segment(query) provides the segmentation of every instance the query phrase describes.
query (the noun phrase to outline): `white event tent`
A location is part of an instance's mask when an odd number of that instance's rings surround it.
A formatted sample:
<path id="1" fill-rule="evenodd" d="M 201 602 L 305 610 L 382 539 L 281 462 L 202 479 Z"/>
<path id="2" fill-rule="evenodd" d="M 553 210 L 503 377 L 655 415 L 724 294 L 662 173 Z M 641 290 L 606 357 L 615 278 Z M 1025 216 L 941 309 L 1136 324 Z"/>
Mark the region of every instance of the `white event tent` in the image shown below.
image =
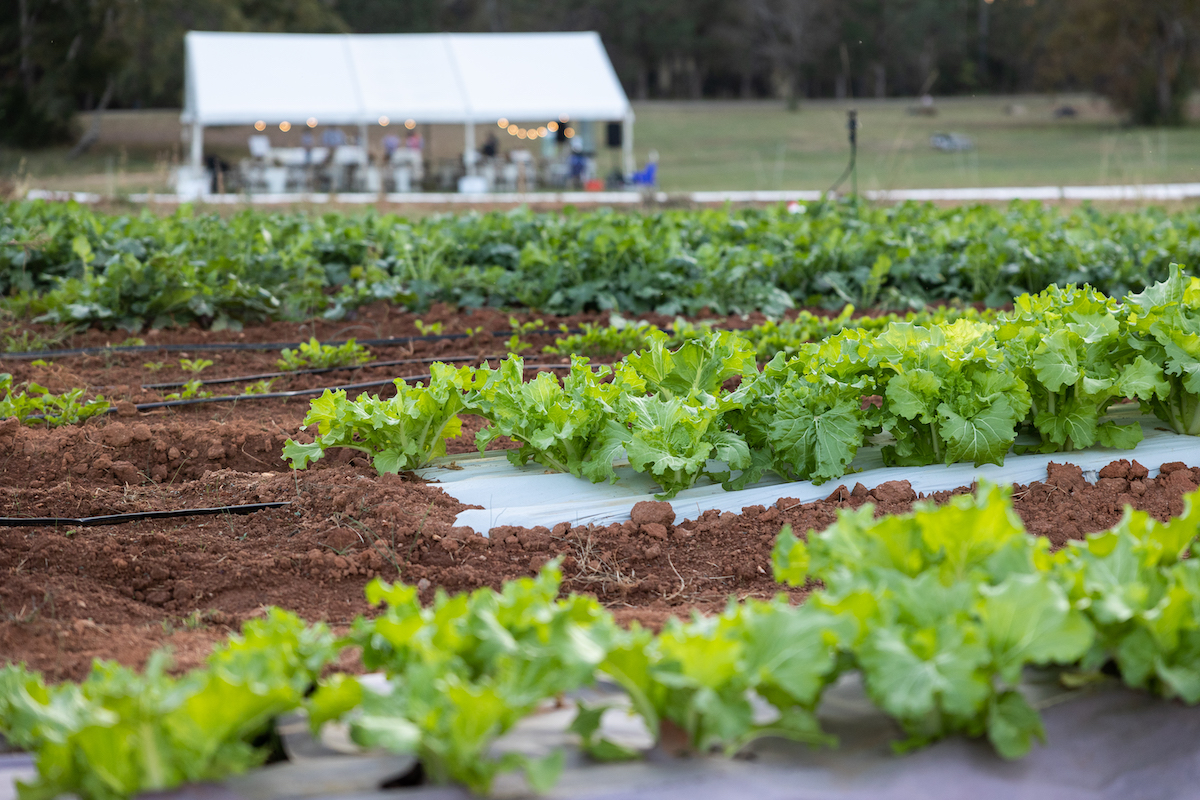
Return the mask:
<path id="1" fill-rule="evenodd" d="M 203 157 L 203 129 L 207 126 L 291 123 L 297 125 L 312 117 L 324 124 L 369 126 L 378 123 L 381 117 L 425 123 L 454 123 L 466 126 L 465 163 L 471 173 L 475 158 L 474 126 L 504 119 L 528 121 L 538 120 L 623 121 L 624 170 L 633 172 L 633 111 L 596 32 L 425 34 L 303 34 L 191 32 L 186 35 L 184 124 L 191 126 L 191 162 L 198 175 Z"/>

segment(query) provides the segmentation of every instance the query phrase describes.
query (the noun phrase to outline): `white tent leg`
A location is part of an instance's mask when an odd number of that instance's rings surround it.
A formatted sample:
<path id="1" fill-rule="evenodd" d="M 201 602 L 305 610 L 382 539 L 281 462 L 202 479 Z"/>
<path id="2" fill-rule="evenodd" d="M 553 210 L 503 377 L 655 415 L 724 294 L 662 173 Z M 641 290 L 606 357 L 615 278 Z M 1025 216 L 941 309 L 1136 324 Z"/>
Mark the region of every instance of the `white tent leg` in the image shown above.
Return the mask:
<path id="1" fill-rule="evenodd" d="M 358 145 L 362 153 L 361 162 L 355 170 L 355 176 L 356 190 L 363 191 L 367 190 L 367 171 L 371 169 L 369 155 L 369 142 L 368 127 L 366 123 L 360 121 L 359 128 Z"/>
<path id="2" fill-rule="evenodd" d="M 203 126 L 198 122 L 193 122 L 192 126 L 190 148 L 190 160 L 194 175 L 199 176 L 203 167 Z"/>
<path id="3" fill-rule="evenodd" d="M 475 175 L 475 158 L 476 154 L 475 133 L 475 124 L 473 122 L 467 122 L 464 128 L 465 140 L 463 158 L 467 175 Z"/>
<path id="4" fill-rule="evenodd" d="M 634 118 L 631 111 L 626 114 L 623 120 L 623 134 L 622 138 L 624 169 L 626 180 L 630 180 L 636 169 L 633 146 L 633 126 Z"/>

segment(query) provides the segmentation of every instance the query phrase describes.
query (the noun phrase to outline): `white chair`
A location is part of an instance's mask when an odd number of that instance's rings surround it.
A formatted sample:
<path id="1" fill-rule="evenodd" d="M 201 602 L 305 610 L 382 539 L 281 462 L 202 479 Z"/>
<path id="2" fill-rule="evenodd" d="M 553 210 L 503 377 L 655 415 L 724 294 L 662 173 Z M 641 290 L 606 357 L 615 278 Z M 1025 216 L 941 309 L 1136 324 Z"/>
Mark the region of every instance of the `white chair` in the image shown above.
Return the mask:
<path id="1" fill-rule="evenodd" d="M 250 154 L 253 158 L 264 159 L 270 155 L 271 149 L 270 140 L 268 136 L 259 134 L 250 136 L 248 141 Z"/>
<path id="2" fill-rule="evenodd" d="M 408 193 L 412 191 L 412 172 L 411 165 L 407 164 L 392 167 L 392 173 L 393 191 L 400 193 Z"/>
<path id="3" fill-rule="evenodd" d="M 286 192 L 289 168 L 285 166 L 270 166 L 263 169 L 262 174 L 266 189 L 268 193 L 277 194 Z"/>
<path id="4" fill-rule="evenodd" d="M 470 194 L 482 194 L 488 192 L 488 187 L 486 179 L 480 175 L 464 175 L 458 179 L 457 185 L 459 193 Z"/>
<path id="5" fill-rule="evenodd" d="M 497 172 L 495 160 L 489 159 L 478 167 L 478 174 L 486 180 L 489 192 L 494 190 L 497 182 Z"/>
<path id="6" fill-rule="evenodd" d="M 356 145 L 338 145 L 334 151 L 332 163 L 339 166 L 364 165 L 367 163 L 367 154 L 364 149 Z"/>
<path id="7" fill-rule="evenodd" d="M 364 169 L 365 187 L 365 191 L 370 193 L 377 194 L 382 190 L 382 175 L 379 167 L 374 165 L 369 165 Z"/>

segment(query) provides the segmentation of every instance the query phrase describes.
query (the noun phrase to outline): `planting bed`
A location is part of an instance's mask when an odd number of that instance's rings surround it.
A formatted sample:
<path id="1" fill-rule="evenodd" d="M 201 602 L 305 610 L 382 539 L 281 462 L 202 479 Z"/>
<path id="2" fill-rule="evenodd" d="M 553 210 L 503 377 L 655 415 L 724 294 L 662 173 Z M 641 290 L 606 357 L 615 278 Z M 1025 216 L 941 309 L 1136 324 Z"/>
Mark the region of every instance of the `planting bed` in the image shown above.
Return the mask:
<path id="1" fill-rule="evenodd" d="M 409 476 L 378 476 L 364 460 L 336 454 L 304 471 L 290 472 L 279 458 L 280 444 L 302 415 L 300 403 L 293 409 L 244 420 L 241 406 L 225 421 L 201 411 L 92 420 L 82 426 L 49 431 L 6 426 L 0 444 L 7 453 L 0 499 L 2 516 L 83 516 L 290 500 L 291 505 L 244 516 L 229 515 L 146 521 L 114 526 L 0 529 L 0 652 L 58 678 L 80 678 L 96 656 L 140 665 L 151 650 L 166 643 L 175 649 L 180 668 L 199 664 L 211 644 L 270 604 L 292 609 L 305 618 L 346 626 L 356 614 L 369 612 L 362 589 L 373 576 L 414 583 L 428 601 L 437 586 L 455 592 L 531 574 L 552 557 L 561 556 L 568 589 L 594 593 L 620 617 L 657 627 L 669 615 L 720 610 L 730 595 L 768 598 L 781 589 L 771 576 L 769 552 L 781 525 L 820 529 L 832 522 L 837 509 L 875 502 L 879 513 L 907 511 L 917 496 L 904 480 L 836 492 L 824 501 L 802 504 L 786 499 L 771 507 L 677 519 L 666 503 L 638 507 L 631 522 L 603 527 L 497 528 L 489 540 L 453 523 L 463 506 L 436 487 Z M 1126 501 L 1162 520 L 1181 511 L 1181 495 L 1200 484 L 1200 470 L 1168 463 L 1157 478 L 1147 478 L 1147 466 L 1118 460 L 1092 485 L 1073 465 L 1052 466 L 1045 481 L 1015 488 L 1016 508 L 1032 534 L 1049 537 L 1054 545 L 1113 525 Z M 467 435 L 450 444 L 456 452 L 470 449 Z M 38 476 L 30 486 L 21 476 Z"/>
<path id="2" fill-rule="evenodd" d="M 1169 531 L 1123 522 L 1122 542 L 1145 542 L 1139 556 L 1154 580 L 1173 581 L 1164 598 L 1178 598 L 1190 591 L 1194 560 L 1173 571 L 1198 519 L 1200 460 L 1191 444 L 1197 440 L 1162 426 L 1175 425 L 1175 405 L 1157 419 L 1132 414 L 1134 398 L 1167 381 L 1142 373 L 1161 368 L 1123 354 L 1121 384 L 1103 396 L 1107 346 L 1083 353 L 1096 378 L 1052 382 L 1031 368 L 1018 380 L 1019 346 L 1010 344 L 1006 357 L 995 344 L 1032 329 L 981 324 L 976 310 L 946 320 L 847 330 L 818 347 L 800 348 L 803 337 L 828 325 L 805 321 L 775 336 L 768 325 L 745 339 L 715 332 L 684 334 L 692 337 L 668 353 L 666 337 L 639 332 L 642 352 L 623 361 L 611 384 L 561 353 L 545 353 L 560 325 L 569 329 L 606 320 L 598 315 L 546 319 L 543 333 L 528 325 L 534 314 L 513 320 L 500 312 L 459 315 L 441 307 L 417 320 L 380 304 L 361 309 L 352 323 L 269 326 L 235 332 L 153 331 L 114 350 L 62 352 L 38 360 L 32 353 L 0 362 L 17 383 L 63 392 L 79 386 L 113 401 L 112 412 L 54 429 L 0 420 L 0 652 L 53 680 L 78 680 L 115 667 L 91 667 L 96 658 L 145 669 L 147 681 L 159 680 L 151 653 L 165 645 L 173 650 L 175 672 L 209 665 L 204 691 L 222 691 L 219 647 L 247 623 L 259 619 L 274 632 L 241 654 L 238 669 L 258 669 L 268 662 L 275 678 L 284 676 L 298 650 L 274 640 L 285 620 L 272 606 L 327 625 L 355 643 L 314 661 L 313 672 L 379 670 L 380 658 L 406 658 L 415 613 L 455 625 L 499 668 L 541 675 L 533 697 L 556 697 L 589 678 L 568 663 L 557 664 L 556 638 L 593 635 L 542 621 L 552 642 L 534 658 L 535 673 L 506 661 L 518 651 L 489 650 L 495 630 L 524 624 L 510 614 L 595 620 L 598 646 L 611 649 L 606 668 L 621 683 L 623 657 L 660 659 L 652 671 L 663 687 L 673 682 L 671 647 L 691 647 L 681 657 L 684 669 L 726 681 L 706 667 L 710 659 L 733 658 L 736 636 L 747 643 L 746 656 L 765 660 L 746 671 L 755 691 L 773 705 L 786 690 L 791 715 L 781 725 L 791 725 L 786 735 L 807 742 L 808 682 L 780 665 L 816 670 L 851 663 L 820 652 L 839 644 L 866 678 L 870 698 L 918 742 L 961 731 L 977 737 L 985 728 L 998 752 L 1011 759 L 1027 752 L 1041 725 L 1014 687 L 1024 664 L 1072 664 L 1103 680 L 1088 644 L 1111 606 L 1065 604 L 1064 586 L 1108 585 L 1069 580 L 1071 563 L 1098 577 L 1107 569 L 1079 555 L 1088 548 L 1068 548 L 1059 559 L 1046 558 L 1031 537 L 1041 537 L 1051 551 L 1118 524 L 1129 505 L 1161 521 L 1188 514 Z M 988 636 L 994 659 L 961 677 L 963 690 L 987 692 L 987 700 L 972 700 L 972 712 L 961 719 L 946 716 L 926 737 L 924 725 L 935 718 L 907 712 L 903 673 L 913 677 L 925 668 L 889 662 L 888 636 L 909 635 L 880 611 L 865 612 L 877 594 L 890 602 L 921 604 L 898 624 L 912 625 L 917 644 L 936 634 L 958 665 L 982 658 L 974 636 Z M 600 423 L 605 433 L 630 434 L 621 447 L 631 470 L 647 472 L 636 453 L 650 450 L 660 460 L 693 463 L 652 473 L 668 502 L 625 500 L 615 517 L 627 522 L 584 524 L 552 504 L 572 494 L 580 473 L 602 480 L 622 454 L 592 443 L 581 451 L 571 437 L 598 434 L 588 416 L 604 402 L 608 419 Z M 733 440 L 745 434 L 757 456 L 773 451 L 775 474 L 752 492 L 711 501 L 699 476 L 721 482 L 711 463 L 725 462 L 749 476 L 751 460 L 685 449 L 708 438 L 702 427 L 672 441 L 671 426 L 689 418 L 671 404 L 689 403 L 694 415 L 731 398 L 729 429 L 713 428 Z M 1060 454 L 1050 445 L 1052 432 L 1039 415 L 1036 433 L 1016 424 L 1034 403 L 1087 388 L 1080 405 L 1100 403 L 1097 440 L 1108 448 L 1090 450 L 1082 459 Z M 519 505 L 553 510 L 524 524 L 545 521 L 545 527 L 473 526 L 495 506 L 488 486 L 473 495 L 426 480 L 495 469 L 522 476 Z M 928 420 L 907 428 L 898 420 L 911 401 L 894 391 L 909 374 L 937 375 L 932 393 L 938 415 L 950 404 L 978 422 L 975 450 L 936 450 L 971 437 L 940 438 Z M 278 374 L 279 345 L 315 336 L 329 343 L 355 334 L 371 344 L 375 362 L 354 368 Z M 1047 466 L 1040 480 L 1012 487 L 1013 509 L 1029 535 L 1009 523 L 1010 516 L 995 514 L 1007 501 L 991 488 L 965 503 L 954 495 L 971 494 L 975 475 L 1006 479 L 1006 472 L 978 471 L 982 463 L 997 463 L 1002 454 L 1026 453 L 1007 478 L 1027 480 Z M 456 456 L 476 452 L 475 435 L 492 422 L 523 442 L 500 436 L 490 440 L 489 450 L 529 447 L 549 430 L 557 445 L 534 447 L 536 463 L 515 474 L 504 458 L 491 458 L 468 465 Z M 709 722 L 678 715 L 683 702 L 674 694 L 654 694 L 665 710 L 661 732 L 654 723 L 658 748 L 670 751 L 671 725 L 683 725 L 694 752 L 706 752 Z M 391 379 L 433 380 L 428 389 L 400 387 L 402 396 L 382 411 L 332 394 L 312 406 L 312 417 L 324 420 L 314 444 L 315 424 L 301 432 L 312 401 L 325 388 L 347 386 L 350 400 L 362 391 L 393 397 Z M 448 757 L 449 772 L 437 773 L 440 756 L 425 750 L 421 760 L 435 777 L 442 774 L 480 791 L 491 782 L 490 773 L 475 773 L 467 736 L 448 734 L 464 751 Z M 951 504 L 943 512 L 920 512 L 929 526 L 918 536 L 898 533 L 906 523 L 885 519 L 874 532 L 865 518 L 837 513 L 872 503 L 876 518 L 912 510 L 915 501 Z M 1193 703 L 1188 643 L 1164 646 L 1156 672 L 1173 690 Z M 430 366 L 435 359 L 456 365 L 497 364 L 508 349 L 522 350 L 527 367 L 569 375 L 561 387 L 554 381 L 522 382 L 521 364 L 507 361 L 502 370 L 456 372 Z M 440 682 L 421 688 L 431 673 L 410 672 L 407 690 L 414 698 L 432 693 L 472 715 L 479 695 L 461 696 Z M 450 440 L 435 469 L 379 474 L 428 462 L 444 422 L 464 406 L 488 418 L 463 413 L 462 433 Z M 1088 318 L 1101 333 L 1087 342 L 1103 342 L 1118 330 L 1133 336 L 1136 318 L 1105 307 Z M 212 513 L 92 525 L 95 516 L 225 509 Z M 329 678 L 313 708 L 371 702 L 343 695 L 339 676 Z M 816 467 L 800 459 L 781 466 L 780 453 L 800 452 L 806 430 L 820 437 Z M 855 641 L 849 633 L 853 613 L 877 614 L 875 631 Z M 499 611 L 494 594 L 452 601 L 436 600 L 441 591 L 463 593 L 485 587 L 504 592 Z M 21 702 L 23 677 L 10 668 L 0 704 Z M 654 491 L 648 474 L 634 479 L 623 469 L 618 493 Z M 1086 424 L 1075 424 L 1060 451 L 1088 446 Z M 515 684 L 504 699 L 518 716 L 534 714 Z M 366 600 L 374 591 L 390 608 L 376 622 L 353 624 L 356 617 L 379 615 Z M 732 685 L 720 690 L 730 714 L 748 691 Z M 724 329 L 761 323 L 759 316 L 709 320 Z M 798 601 L 817 591 L 809 603 L 727 603 L 769 599 L 783 592 Z M 116 343 L 95 332 L 76 337 L 77 347 Z M 839 372 L 847 363 L 837 354 L 846 341 L 860 373 Z M 671 408 L 673 416 L 635 418 L 630 409 Z M 310 678 L 292 678 L 290 691 L 301 692 L 281 708 L 295 708 Z M 808 548 L 786 532 L 825 531 Z M 567 464 L 577 476 L 539 475 L 543 467 Z M 1132 663 L 1121 663 L 1126 683 L 1143 687 Z M 670 619 L 710 614 L 682 632 Z M 610 346 L 593 363 L 613 363 L 625 353 Z M 958 582 L 943 599 L 927 580 Z M 918 447 L 931 430 L 934 456 L 901 447 Z M 488 502 L 486 510 L 462 517 L 465 502 Z M 634 341 L 591 331 L 589 342 Z M 196 396 L 193 405 L 170 405 L 179 391 Z M 929 703 L 952 697 L 949 689 L 929 690 Z M 235 403 L 212 395 L 241 395 L 256 389 L 269 395 L 240 397 Z M 56 524 L 21 525 L 28 518 L 60 518 Z M 1141 444 L 1123 460 L 1112 446 Z M 373 578 L 414 587 L 381 590 Z M 248 504 L 276 506 L 246 514 L 233 513 Z M 763 365 L 777 350 L 800 354 Z M 824 399 L 805 388 L 826 380 Z M 905 596 L 894 583 L 910 581 L 915 591 Z M 822 500 L 808 481 L 828 483 Z M 975 604 L 951 610 L 970 591 Z M 922 475 L 938 471 L 941 482 L 922 483 Z M 1145 579 L 1119 575 L 1125 589 Z M 788 652 L 753 651 L 768 642 Z M 986 411 L 964 405 L 977 399 L 990 405 Z M 562 571 L 561 587 L 553 570 L 542 569 L 556 562 Z M 938 632 L 916 629 L 937 618 Z M 723 629 L 727 642 L 709 639 L 711 632 Z M 856 595 L 838 581 L 858 580 Z M 666 328 L 673 320 L 656 316 L 650 321 Z M 369 445 L 372 454 L 338 445 Z M 929 490 L 956 487 L 919 496 L 913 485 Z M 1092 303 L 1073 295 L 1063 305 Z M 420 611 L 410 602 L 450 611 Z M 263 345 L 224 350 L 220 344 Z M 787 683 L 771 684 L 773 668 Z M 385 424 L 388 439 L 371 438 Z M 474 669 L 468 657 L 453 669 Z M 512 722 L 496 723 L 486 739 Z M 513 581 L 541 574 L 536 584 Z M 804 407 L 810 417 L 786 417 Z M 752 733 L 748 717 L 735 724 Z"/>
<path id="3" fill-rule="evenodd" d="M 173 646 L 180 669 L 199 664 L 212 644 L 271 604 L 341 627 L 368 610 L 362 588 L 374 576 L 416 584 L 427 601 L 439 586 L 449 591 L 469 590 L 532 574 L 551 558 L 562 556 L 567 589 L 593 593 L 622 619 L 657 627 L 669 616 L 721 610 L 729 596 L 769 598 L 781 589 L 771 575 L 770 549 L 785 522 L 800 531 L 830 525 L 837 509 L 875 502 L 878 514 L 908 511 L 917 496 L 903 479 L 837 491 L 821 502 L 801 503 L 785 498 L 774 505 L 677 519 L 666 502 L 639 506 L 632 521 L 617 525 L 495 529 L 490 540 L 453 523 L 465 506 L 412 474 L 379 476 L 360 453 L 339 449 L 307 470 L 292 472 L 281 456 L 283 442 L 296 435 L 309 405 L 307 397 L 186 406 L 139 413 L 134 404 L 158 401 L 173 389 L 142 389 L 143 384 L 186 381 L 178 359 L 203 357 L 215 362 L 199 377 L 208 380 L 276 371 L 277 350 L 195 350 L 63 355 L 40 365 L 29 359 L 4 359 L 3 370 L 58 392 L 76 386 L 102 387 L 118 411 L 77 425 L 48 429 L 0 423 L 0 517 L 70 517 L 289 501 L 290 506 L 248 514 L 162 519 L 107 527 L 0 528 L 0 652 L 56 678 L 80 678 L 94 657 L 140 665 L 155 647 Z M 1169 463 L 1158 478 L 1148 478 L 1147 465 L 1119 461 L 1106 468 L 1097 484 L 1088 483 L 1076 466 L 1052 466 L 1045 481 L 1015 488 L 1016 508 L 1032 534 L 1049 537 L 1054 545 L 1113 525 L 1126 502 L 1164 519 L 1181 511 L 1181 495 L 1200 484 L 1200 470 Z M 152 331 L 144 337 L 148 344 L 298 341 L 311 334 L 327 340 L 357 335 L 369 338 L 420 336 L 414 317 L 379 304 L 362 310 L 354 323 L 272 324 L 238 332 Z M 378 360 L 499 357 L 505 339 L 478 334 L 472 338 L 423 340 L 372 350 Z M 270 391 L 289 391 L 423 374 L 428 368 L 419 363 L 280 377 Z M 444 332 L 507 330 L 509 315 L 481 309 L 466 317 L 441 307 L 421 317 L 424 325 L 442 322 Z M 449 454 L 475 452 L 474 435 L 486 422 L 467 415 L 462 435 L 448 443 Z M 536 353 L 552 336 L 528 333 L 528 363 L 551 365 L 566 359 Z M 70 343 L 80 347 L 112 343 L 112 336 L 92 331 Z M 547 328 L 598 321 L 598 314 L 548 320 Z M 759 319 L 725 318 L 719 324 L 741 328 Z M 517 446 L 502 436 L 489 449 Z"/>

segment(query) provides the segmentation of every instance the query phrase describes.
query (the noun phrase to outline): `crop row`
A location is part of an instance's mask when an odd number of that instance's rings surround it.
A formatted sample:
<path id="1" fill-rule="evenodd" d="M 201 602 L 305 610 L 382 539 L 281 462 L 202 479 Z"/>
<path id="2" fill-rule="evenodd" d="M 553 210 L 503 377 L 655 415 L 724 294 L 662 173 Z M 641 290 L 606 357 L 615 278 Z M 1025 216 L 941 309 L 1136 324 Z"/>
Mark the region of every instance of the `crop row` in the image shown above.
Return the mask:
<path id="1" fill-rule="evenodd" d="M 986 737 L 1004 758 L 1018 758 L 1045 736 L 1039 713 L 1022 692 L 1021 677 L 1028 666 L 1058 666 L 1067 685 L 1095 684 L 1114 672 L 1127 684 L 1193 703 L 1200 701 L 1200 546 L 1193 544 L 1200 521 L 1200 491 L 1185 497 L 1183 516 L 1164 524 L 1130 509 L 1116 527 L 1050 554 L 1047 540 L 1030 536 L 1014 513 L 1008 490 L 986 485 L 941 507 L 919 502 L 911 514 L 875 519 L 872 506 L 841 513 L 833 526 L 802 541 L 784 528 L 772 554 L 776 579 L 796 586 L 814 578 L 823 584 L 804 604 L 733 600 L 720 616 L 668 621 L 661 633 L 622 628 L 593 597 L 561 594 L 556 561 L 535 577 L 452 597 L 440 592 L 430 607 L 420 605 L 415 587 L 371 582 L 366 596 L 385 608 L 373 619 L 361 618 L 336 642 L 323 624 L 311 627 L 276 609 L 215 651 L 205 669 L 172 678 L 160 653 L 142 676 L 112 663 L 97 663 L 84 683 L 50 686 L 18 665 L 0 671 L 0 734 L 37 755 L 38 778 L 20 789 L 23 800 L 72 794 L 99 800 L 222 778 L 261 763 L 267 753 L 255 748 L 274 717 L 297 708 L 305 710 L 314 729 L 341 719 L 358 745 L 416 755 L 433 781 L 457 781 L 484 793 L 501 771 L 522 770 L 533 789 L 552 786 L 564 764 L 561 752 L 534 759 L 513 751 L 496 758 L 490 746 L 539 707 L 604 676 L 621 686 L 656 743 L 669 726 L 682 733 L 693 751 L 735 753 L 760 736 L 784 737 L 816 745 L 836 743 L 820 726 L 816 711 L 825 689 L 841 676 L 857 670 L 871 702 L 898 722 L 906 735 L 897 750 L 920 746 L 950 734 Z M 585 751 L 601 761 L 637 757 L 639 753 L 603 737 L 603 708 L 579 704 L 572 731 Z M 344 647 L 360 647 L 363 665 L 390 677 L 388 692 L 365 691 L 352 676 L 319 677 Z"/>
<path id="2" fill-rule="evenodd" d="M 594 481 L 617 480 L 614 462 L 622 452 L 636 471 L 650 473 L 669 498 L 704 476 L 735 490 L 758 480 L 766 469 L 793 480 L 825 481 L 843 476 L 857 451 L 869 438 L 885 432 L 891 440 L 881 448 L 885 464 L 906 466 L 961 462 L 1002 464 L 1023 426 L 1038 435 L 1040 452 L 1070 451 L 1095 445 L 1132 449 L 1143 437 L 1139 423 L 1121 425 L 1105 416 L 1112 404 L 1133 399 L 1179 433 L 1200 435 L 1200 279 L 1187 277 L 1176 266 L 1169 279 L 1118 302 L 1088 287 L 1051 288 L 1015 299 L 1015 308 L 987 322 L 968 318 L 936 323 L 890 322 L 882 329 L 849 328 L 817 343 L 802 345 L 791 359 L 780 352 L 759 372 L 755 346 L 733 333 L 708 331 L 671 350 L 666 333 L 650 331 L 648 347 L 609 367 L 592 368 L 585 357 L 573 356 L 569 374 L 562 381 L 546 372 L 525 383 L 522 359 L 512 355 L 493 369 L 432 364 L 430 385 L 397 383 L 396 398 L 367 397 L 351 402 L 344 391 L 327 392 L 313 402 L 304 424 L 318 426 L 313 443 L 288 442 L 283 454 L 300 469 L 332 447 L 352 447 L 368 453 L 381 473 L 415 468 L 445 452 L 445 440 L 459 433 L 458 413 L 480 414 L 491 422 L 476 437 L 480 450 L 500 435 L 521 444 L 507 455 L 517 466 L 532 462 Z"/>
<path id="3" fill-rule="evenodd" d="M 738 331 L 738 335 L 754 346 L 759 361 L 766 361 L 778 353 L 795 354 L 804 344 L 846 329 L 880 330 L 896 320 L 928 325 L 965 318 L 992 319 L 995 313 L 946 305 L 935 310 L 853 317 L 854 307 L 848 304 L 839 315 L 828 316 L 802 311 L 791 320 L 760 323 Z M 209 387 L 243 382 L 240 397 L 269 393 L 275 380 L 289 372 L 353 369 L 372 364 L 374 356 L 353 338 L 339 345 L 323 344 L 313 338 L 294 349 L 284 348 L 276 365 L 280 373 L 218 378 L 210 381 L 201 374 L 214 363 L 206 359 L 180 359 L 178 367 L 192 378 L 181 384 L 160 384 L 143 387 L 158 389 L 177 386 L 180 391 L 164 395 L 165 401 L 215 396 Z M 712 334 L 711 323 L 692 323 L 679 318 L 665 330 L 645 322 L 630 322 L 614 314 L 609 325 L 584 324 L 578 332 L 563 331 L 542 352 L 553 354 L 580 354 L 606 356 L 628 353 L 649 345 L 653 336 L 663 333 L 672 347 Z M 77 423 L 110 410 L 111 405 L 101 394 L 84 402 L 85 388 L 79 387 L 58 395 L 33 382 L 14 387 L 11 375 L 0 372 L 0 418 L 15 417 L 23 424 L 44 424 L 51 426 Z M 544 321 L 522 324 L 513 318 L 513 334 L 505 345 L 511 353 L 531 348 L 520 336 L 545 330 Z M 166 366 L 165 362 L 144 362 L 143 367 L 155 373 Z M 34 360 L 33 365 L 47 365 L 43 360 Z"/>
<path id="4" fill-rule="evenodd" d="M 1035 203 L 943 209 L 911 203 L 885 208 L 831 199 L 790 214 L 786 209 L 671 211 L 643 214 L 606 211 L 539 214 L 524 211 L 408 219 L 371 212 L 361 216 L 285 214 L 248 210 L 227 218 L 183 208 L 173 215 L 106 215 L 72 204 L 29 202 L 0 204 L 0 296 L 10 308 L 51 322 L 137 329 L 193 322 L 220 327 L 267 319 L 339 318 L 360 304 L 385 299 L 420 309 L 437 300 L 459 307 L 524 307 L 557 314 L 593 309 L 688 314 L 761 311 L 775 317 L 794 305 L 914 308 L 952 299 L 998 305 L 1023 292 L 1035 293 L 1052 284 L 1088 283 L 1116 297 L 1165 279 L 1169 262 L 1198 263 L 1200 216 L 1195 212 L 1106 212 L 1084 207 L 1067 213 Z"/>

